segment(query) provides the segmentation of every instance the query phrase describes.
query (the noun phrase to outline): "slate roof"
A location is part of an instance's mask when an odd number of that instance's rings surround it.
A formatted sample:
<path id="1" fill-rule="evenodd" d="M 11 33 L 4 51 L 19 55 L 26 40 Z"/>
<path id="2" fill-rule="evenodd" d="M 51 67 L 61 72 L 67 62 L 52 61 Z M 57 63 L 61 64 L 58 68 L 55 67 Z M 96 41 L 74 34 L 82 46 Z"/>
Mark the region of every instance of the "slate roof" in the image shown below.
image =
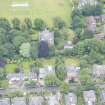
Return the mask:
<path id="1" fill-rule="evenodd" d="M 79 73 L 80 69 L 80 67 L 77 67 L 73 65 L 66 65 L 66 69 L 68 73 L 77 73 L 75 74 Z"/>
<path id="2" fill-rule="evenodd" d="M 10 99 L 8 98 L 0 98 L 0 105 L 10 105 Z"/>
<path id="3" fill-rule="evenodd" d="M 45 30 L 39 33 L 39 40 L 42 41 L 46 41 L 50 44 L 54 44 L 54 33 L 49 31 L 50 30 L 45 29 Z"/>
<path id="4" fill-rule="evenodd" d="M 93 75 L 97 77 L 99 77 L 103 75 L 104 77 L 105 73 L 105 65 L 93 65 Z"/>
<path id="5" fill-rule="evenodd" d="M 57 99 L 56 95 L 54 96 L 49 96 L 48 99 L 48 105 L 59 105 L 59 101 Z"/>
<path id="6" fill-rule="evenodd" d="M 97 2 L 96 0 L 79 0 L 79 3 L 78 8 L 81 8 L 87 4 L 93 5 L 98 3 Z"/>
<path id="7" fill-rule="evenodd" d="M 95 34 L 95 38 L 99 40 L 105 39 L 105 33 L 103 32 L 101 33 Z"/>
<path id="8" fill-rule="evenodd" d="M 7 79 L 10 80 L 14 78 L 14 79 L 23 80 L 26 78 L 30 79 L 31 80 L 36 78 L 36 77 L 35 73 L 31 73 L 30 71 L 30 73 L 26 75 L 27 74 L 21 73 L 8 73 L 7 75 Z"/>
<path id="9" fill-rule="evenodd" d="M 26 99 L 23 97 L 16 97 L 12 99 L 12 104 L 15 105 L 26 105 Z"/>
<path id="10" fill-rule="evenodd" d="M 88 91 L 84 91 L 83 94 L 84 99 L 86 103 L 88 103 L 88 105 L 89 105 L 89 103 L 95 103 L 96 99 L 95 91 L 94 90 L 90 90 Z"/>
<path id="11" fill-rule="evenodd" d="M 103 14 L 101 15 L 102 21 L 103 23 L 105 20 L 105 14 Z"/>
<path id="12" fill-rule="evenodd" d="M 71 41 L 67 41 L 64 45 L 64 49 L 69 49 L 73 48 L 73 45 Z"/>
<path id="13" fill-rule="evenodd" d="M 95 32 L 96 30 L 96 20 L 94 16 L 89 16 L 86 18 L 87 22 L 87 29 L 90 31 Z"/>
<path id="14" fill-rule="evenodd" d="M 101 94 L 101 98 L 104 103 L 105 101 L 105 91 L 102 91 Z"/>
<path id="15" fill-rule="evenodd" d="M 43 101 L 44 101 L 43 97 L 39 96 L 35 97 L 30 97 L 29 100 L 29 105 L 42 105 Z"/>
<path id="16" fill-rule="evenodd" d="M 67 93 L 69 94 L 65 95 L 65 101 L 66 105 L 77 105 L 77 96 L 73 93 Z"/>

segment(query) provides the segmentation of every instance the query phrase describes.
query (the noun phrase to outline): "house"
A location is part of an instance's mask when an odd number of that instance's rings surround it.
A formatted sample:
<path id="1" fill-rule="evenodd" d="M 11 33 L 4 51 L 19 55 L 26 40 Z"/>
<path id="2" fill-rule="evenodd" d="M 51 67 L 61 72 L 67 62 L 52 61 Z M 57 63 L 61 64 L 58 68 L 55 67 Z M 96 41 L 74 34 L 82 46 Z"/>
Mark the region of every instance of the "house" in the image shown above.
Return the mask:
<path id="1" fill-rule="evenodd" d="M 105 102 L 105 91 L 102 91 L 101 94 L 101 99 L 104 104 Z"/>
<path id="2" fill-rule="evenodd" d="M 103 32 L 101 33 L 97 33 L 94 35 L 97 40 L 101 40 L 105 39 L 105 33 Z"/>
<path id="3" fill-rule="evenodd" d="M 17 80 L 15 81 L 21 81 L 25 79 L 34 80 L 36 80 L 36 74 L 32 72 L 28 72 L 30 73 L 26 75 L 25 73 L 8 73 L 7 75 L 7 79 L 11 81 L 15 80 L 13 81 Z"/>
<path id="4" fill-rule="evenodd" d="M 65 66 L 67 73 L 67 80 L 70 81 L 71 80 L 78 81 L 78 76 L 80 69 L 81 68 L 74 65 L 67 65 Z"/>
<path id="5" fill-rule="evenodd" d="M 39 40 L 41 41 L 45 41 L 49 43 L 47 44 L 54 45 L 54 33 L 49 31 L 50 30 L 45 29 L 45 30 L 39 33 Z"/>
<path id="6" fill-rule="evenodd" d="M 101 77 L 105 76 L 105 65 L 93 65 L 93 72 L 92 70 L 93 76 L 97 77 Z"/>
<path id="7" fill-rule="evenodd" d="M 8 98 L 0 98 L 0 105 L 10 105 L 10 99 Z"/>
<path id="8" fill-rule="evenodd" d="M 105 14 L 102 14 L 101 16 L 102 22 L 105 22 Z"/>
<path id="9" fill-rule="evenodd" d="M 42 105 L 43 101 L 44 103 L 44 98 L 40 96 L 36 96 L 38 97 L 30 97 L 29 100 L 29 105 Z"/>
<path id="10" fill-rule="evenodd" d="M 26 105 L 26 98 L 22 97 L 16 97 L 12 99 L 12 105 Z"/>
<path id="11" fill-rule="evenodd" d="M 73 47 L 73 45 L 71 41 L 67 41 L 64 45 L 64 49 L 72 49 Z"/>
<path id="12" fill-rule="evenodd" d="M 87 30 L 92 32 L 93 33 L 97 32 L 96 31 L 96 26 L 97 24 L 94 16 L 89 16 L 86 18 L 87 24 Z"/>
<path id="13" fill-rule="evenodd" d="M 96 97 L 95 92 L 94 90 L 90 90 L 88 91 L 84 91 L 83 94 L 84 100 L 86 104 L 87 105 L 95 105 L 96 101 Z"/>
<path id="14" fill-rule="evenodd" d="M 86 5 L 86 4 L 95 5 L 97 4 L 97 1 L 95 0 L 79 0 L 78 8 L 80 8 L 80 9 Z"/>
<path id="15" fill-rule="evenodd" d="M 73 93 L 67 93 L 69 94 L 65 95 L 65 105 L 77 105 L 77 96 Z"/>
<path id="16" fill-rule="evenodd" d="M 8 73 L 7 76 L 8 81 L 9 80 L 14 79 L 19 80 L 23 80 L 24 78 L 24 73 Z"/>

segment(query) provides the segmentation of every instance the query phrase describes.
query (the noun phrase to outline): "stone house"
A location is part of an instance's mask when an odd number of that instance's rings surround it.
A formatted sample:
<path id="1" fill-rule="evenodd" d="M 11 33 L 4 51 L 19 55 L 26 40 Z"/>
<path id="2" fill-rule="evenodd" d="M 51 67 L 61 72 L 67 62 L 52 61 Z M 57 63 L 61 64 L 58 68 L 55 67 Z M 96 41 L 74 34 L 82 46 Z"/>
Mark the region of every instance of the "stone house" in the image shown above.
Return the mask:
<path id="1" fill-rule="evenodd" d="M 24 97 L 16 97 L 12 99 L 12 105 L 26 105 L 26 98 Z"/>
<path id="2" fill-rule="evenodd" d="M 87 30 L 93 33 L 97 32 L 96 31 L 96 27 L 97 29 L 96 24 L 97 26 L 96 20 L 94 16 L 88 16 L 87 18 L 86 16 L 87 26 Z"/>
<path id="3" fill-rule="evenodd" d="M 78 77 L 80 69 L 81 68 L 73 65 L 67 65 L 65 66 L 67 73 L 67 80 L 70 81 L 71 80 L 78 81 Z"/>
<path id="4" fill-rule="evenodd" d="M 97 1 L 95 0 L 79 0 L 78 8 L 80 8 L 80 9 L 86 5 L 86 4 L 95 5 L 97 4 Z"/>
<path id="5" fill-rule="evenodd" d="M 29 97 L 29 105 L 42 105 L 42 104 L 44 101 L 43 97 L 39 96 L 35 97 Z"/>
<path id="6" fill-rule="evenodd" d="M 73 45 L 71 41 L 67 41 L 64 45 L 64 49 L 72 49 L 73 47 Z"/>
<path id="7" fill-rule="evenodd" d="M 47 99 L 48 101 L 48 105 L 60 105 L 59 101 L 56 95 L 54 96 L 48 96 Z"/>
<path id="8" fill-rule="evenodd" d="M 8 98 L 0 98 L 0 105 L 10 105 L 10 99 Z"/>
<path id="9" fill-rule="evenodd" d="M 99 33 L 97 33 L 94 35 L 97 40 L 101 40 L 105 39 L 105 33 L 103 32 Z"/>
<path id="10" fill-rule="evenodd" d="M 101 95 L 101 98 L 102 102 L 105 103 L 105 93 L 104 89 L 101 93 L 100 97 Z"/>
<path id="11" fill-rule="evenodd" d="M 54 33 L 49 31 L 50 30 L 45 29 L 45 30 L 39 33 L 39 39 L 41 41 L 39 42 L 44 41 L 51 45 L 54 45 Z"/>
<path id="12" fill-rule="evenodd" d="M 88 91 L 84 91 L 83 94 L 84 100 L 86 105 L 95 105 L 96 101 L 96 97 L 95 92 L 94 90 L 90 90 Z"/>
<path id="13" fill-rule="evenodd" d="M 92 73 L 94 77 L 104 77 L 105 75 L 105 65 L 93 65 L 93 69 Z"/>

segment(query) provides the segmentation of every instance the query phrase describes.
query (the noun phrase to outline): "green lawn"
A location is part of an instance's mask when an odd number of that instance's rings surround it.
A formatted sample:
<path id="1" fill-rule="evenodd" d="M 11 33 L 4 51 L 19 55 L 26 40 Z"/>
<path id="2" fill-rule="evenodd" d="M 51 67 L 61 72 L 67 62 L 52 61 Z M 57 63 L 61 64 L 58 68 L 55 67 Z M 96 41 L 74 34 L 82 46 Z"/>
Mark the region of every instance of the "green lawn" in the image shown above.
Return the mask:
<path id="1" fill-rule="evenodd" d="M 69 20 L 70 22 L 71 6 L 71 0 L 0 0 L 0 16 L 3 17 L 7 17 L 8 19 L 12 19 L 13 17 L 17 17 L 21 19 L 24 19 L 26 17 L 30 17 L 32 19 L 37 18 L 41 18 L 45 20 L 48 24 L 51 24 L 54 17 L 58 17 L 57 16 L 62 18 L 62 19 L 66 21 L 64 22 L 70 23 Z M 22 4 L 27 3 L 30 5 L 27 7 L 12 7 L 12 4 L 15 4 L 13 3 L 18 4 Z"/>
<path id="2" fill-rule="evenodd" d="M 21 64 L 22 67 L 25 73 L 28 73 L 30 68 L 30 65 L 34 63 L 34 61 L 30 60 L 28 61 L 27 59 L 26 61 L 22 61 Z M 65 64 L 67 64 L 79 66 L 79 62 L 80 64 L 79 59 L 75 58 L 74 58 L 65 58 Z M 9 73 L 16 71 L 15 70 L 17 66 L 18 68 L 18 64 L 14 63 L 10 63 L 12 64 L 6 64 L 5 68 L 8 74 Z M 40 59 L 40 61 L 42 65 L 40 66 L 49 65 L 54 65 L 55 63 L 55 59 L 53 58 L 51 59 Z"/>

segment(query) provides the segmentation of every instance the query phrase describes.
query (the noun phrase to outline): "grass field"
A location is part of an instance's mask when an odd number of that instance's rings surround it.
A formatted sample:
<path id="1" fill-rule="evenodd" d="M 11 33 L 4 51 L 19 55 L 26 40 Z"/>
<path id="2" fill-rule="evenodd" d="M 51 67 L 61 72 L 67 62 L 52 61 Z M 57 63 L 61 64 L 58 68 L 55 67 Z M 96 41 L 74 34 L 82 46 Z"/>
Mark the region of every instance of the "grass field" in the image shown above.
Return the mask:
<path id="1" fill-rule="evenodd" d="M 60 17 L 68 23 L 68 22 L 70 23 L 71 6 L 70 4 L 72 3 L 70 1 L 72 0 L 0 0 L 0 16 L 3 17 L 7 17 L 8 19 L 12 19 L 13 17 L 17 17 L 21 19 L 24 19 L 26 17 L 30 17 L 31 19 L 40 18 L 44 19 L 48 24 L 51 24 L 54 17 Z M 12 4 L 25 4 L 23 3 L 28 3 L 29 6 L 25 7 L 24 6 L 22 7 L 23 6 L 12 7 Z"/>
<path id="2" fill-rule="evenodd" d="M 68 65 L 74 65 L 79 66 L 80 62 L 79 63 L 79 59 L 75 58 L 65 58 L 65 64 Z M 22 66 L 25 73 L 28 73 L 30 68 L 30 65 L 33 64 L 34 61 L 30 60 L 29 62 L 28 60 L 26 61 L 21 62 L 21 66 Z M 53 58 L 51 59 L 40 59 L 40 61 L 42 65 L 40 66 L 49 65 L 55 65 L 55 59 Z M 6 72 L 8 73 L 15 72 L 13 71 L 17 68 L 15 67 L 18 67 L 16 63 L 15 64 L 13 63 L 11 64 L 7 64 L 5 67 Z"/>

